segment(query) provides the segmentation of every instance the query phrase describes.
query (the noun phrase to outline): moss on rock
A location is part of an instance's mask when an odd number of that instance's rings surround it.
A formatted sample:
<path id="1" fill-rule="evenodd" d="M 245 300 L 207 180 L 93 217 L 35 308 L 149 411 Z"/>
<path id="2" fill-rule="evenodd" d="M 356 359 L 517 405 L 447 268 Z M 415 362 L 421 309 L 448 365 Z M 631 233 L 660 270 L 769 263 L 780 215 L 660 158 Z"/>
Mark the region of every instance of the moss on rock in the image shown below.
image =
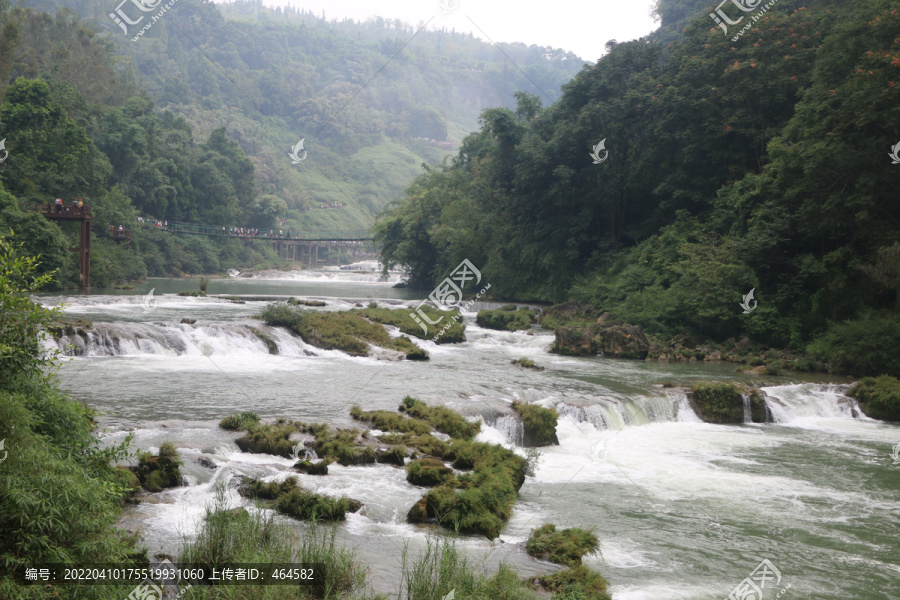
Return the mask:
<path id="1" fill-rule="evenodd" d="M 514 402 L 512 408 L 519 414 L 524 426 L 524 440 L 523 445 L 527 447 L 535 447 L 553 445 L 560 445 L 556 432 L 556 428 L 558 420 L 558 413 L 553 409 L 547 409 L 537 405 Z"/>
<path id="2" fill-rule="evenodd" d="M 862 379 L 849 390 L 848 395 L 856 399 L 864 413 L 871 418 L 889 421 L 900 421 L 900 380 L 887 374 L 879 377 L 867 377 Z"/>
<path id="3" fill-rule="evenodd" d="M 546 559 L 559 564 L 570 566 L 580 565 L 583 556 L 597 550 L 599 541 L 596 535 L 583 529 L 573 528 L 558 531 L 554 524 L 547 524 L 531 532 L 526 544 L 526 551 L 533 556 Z"/>
<path id="4" fill-rule="evenodd" d="M 511 331 L 526 330 L 531 328 L 531 325 L 537 321 L 537 314 L 525 306 L 517 310 L 514 304 L 497 310 L 483 310 L 478 312 L 476 319 L 476 323 L 480 326 L 489 329 Z"/>
<path id="5" fill-rule="evenodd" d="M 243 452 L 260 453 L 267 453 L 288 458 L 292 457 L 293 448 L 294 444 L 289 440 L 289 436 L 297 431 L 297 425 L 289 422 L 270 424 L 260 424 L 248 421 L 247 428 L 247 433 L 242 437 L 236 440 L 236 444 Z"/>
<path id="6" fill-rule="evenodd" d="M 292 476 L 281 482 L 273 482 L 265 483 L 255 480 L 245 480 L 238 489 L 241 495 L 249 498 L 270 501 L 279 512 L 288 516 L 302 520 L 316 520 L 333 521 L 344 520 L 346 513 L 357 512 L 363 503 L 346 497 L 334 498 L 306 491 L 299 487 L 297 478 Z"/>
<path id="7" fill-rule="evenodd" d="M 448 408 L 440 406 L 430 406 L 415 398 L 407 396 L 399 406 L 399 410 L 414 418 L 427 422 L 431 427 L 456 439 L 462 439 L 469 440 L 475 437 L 480 431 L 480 422 L 469 422 L 460 414 Z"/>
<path id="8" fill-rule="evenodd" d="M 607 583 L 600 573 L 592 570 L 583 565 L 578 565 L 555 573 L 538 578 L 539 583 L 546 589 L 554 593 L 554 598 L 577 598 L 587 600 L 612 600 L 607 591 Z"/>
<path id="9" fill-rule="evenodd" d="M 322 460 L 315 462 L 305 460 L 299 461 L 293 465 L 294 469 L 305 473 L 309 475 L 321 475 L 323 476 L 328 474 L 328 465 L 330 463 L 326 460 Z"/>
<path id="10" fill-rule="evenodd" d="M 440 485 L 447 485 L 454 477 L 454 473 L 453 469 L 447 467 L 441 460 L 434 458 L 423 458 L 412 461 L 407 467 L 407 481 L 414 485 L 426 487 L 434 487 Z"/>
<path id="11" fill-rule="evenodd" d="M 227 416 L 220 421 L 219 425 L 222 429 L 231 430 L 243 430 L 252 424 L 254 425 L 259 422 L 259 416 L 254 412 L 243 412 L 238 414 Z"/>
<path id="12" fill-rule="evenodd" d="M 742 424 L 744 419 L 742 394 L 736 386 L 732 384 L 719 382 L 702 382 L 694 385 L 692 389 L 688 394 L 688 398 L 693 409 L 702 420 L 709 423 L 724 424 Z"/>

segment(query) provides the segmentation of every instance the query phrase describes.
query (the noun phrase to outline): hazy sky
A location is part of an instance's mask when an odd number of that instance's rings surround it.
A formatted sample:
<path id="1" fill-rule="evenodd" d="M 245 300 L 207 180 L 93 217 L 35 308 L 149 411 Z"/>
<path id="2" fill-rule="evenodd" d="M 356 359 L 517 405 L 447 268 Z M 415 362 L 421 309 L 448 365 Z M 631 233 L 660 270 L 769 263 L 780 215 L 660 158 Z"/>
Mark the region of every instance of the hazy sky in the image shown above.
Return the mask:
<path id="1" fill-rule="evenodd" d="M 472 33 L 482 39 L 489 38 L 495 42 L 517 42 L 562 48 L 573 52 L 583 59 L 594 62 L 602 55 L 608 40 L 626 41 L 646 35 L 657 27 L 651 13 L 652 0 L 555 0 L 548 2 L 501 0 L 444 0 L 452 10 L 444 14 L 441 8 L 441 0 L 298 0 L 263 0 L 264 4 L 270 6 L 291 6 L 313 11 L 319 16 L 324 9 L 327 18 L 363 20 L 371 16 L 400 19 L 416 26 L 432 18 L 428 28 L 445 27 Z"/>

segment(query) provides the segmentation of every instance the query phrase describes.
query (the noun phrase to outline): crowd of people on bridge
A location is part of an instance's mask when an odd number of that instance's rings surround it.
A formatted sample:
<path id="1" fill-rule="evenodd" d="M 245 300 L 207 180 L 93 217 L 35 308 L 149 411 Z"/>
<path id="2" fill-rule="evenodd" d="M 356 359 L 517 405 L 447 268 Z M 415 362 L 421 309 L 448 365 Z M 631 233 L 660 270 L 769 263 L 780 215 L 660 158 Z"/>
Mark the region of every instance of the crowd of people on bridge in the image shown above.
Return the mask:
<path id="1" fill-rule="evenodd" d="M 195 233 L 203 233 L 209 235 L 224 237 L 258 238 L 275 239 L 294 239 L 292 230 L 277 229 L 265 229 L 242 227 L 224 227 L 219 228 L 207 226 L 179 224 L 171 229 L 167 220 L 161 220 L 147 217 L 139 216 L 136 222 L 151 224 L 160 230 L 182 232 L 196 229 Z M 342 244 L 349 245 L 362 245 L 362 242 L 343 241 Z M 298 239 L 302 239 L 298 233 Z M 337 243 L 336 240 L 329 243 Z M 283 225 L 285 220 L 281 220 Z"/>

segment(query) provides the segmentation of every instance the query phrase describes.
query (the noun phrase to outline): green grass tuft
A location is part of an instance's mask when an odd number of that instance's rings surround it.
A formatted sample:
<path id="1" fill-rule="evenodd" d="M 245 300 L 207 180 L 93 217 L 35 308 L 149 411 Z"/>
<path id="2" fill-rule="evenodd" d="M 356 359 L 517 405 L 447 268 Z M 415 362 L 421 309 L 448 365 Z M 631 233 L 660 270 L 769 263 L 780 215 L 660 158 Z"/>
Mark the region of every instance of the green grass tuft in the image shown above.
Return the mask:
<path id="1" fill-rule="evenodd" d="M 259 416 L 254 412 L 243 412 L 238 414 L 225 417 L 220 421 L 219 425 L 222 429 L 231 430 L 242 430 L 247 429 L 250 424 L 255 424 L 259 422 Z"/>
<path id="2" fill-rule="evenodd" d="M 597 550 L 599 542 L 597 536 L 590 532 L 577 528 L 572 528 L 558 531 L 554 524 L 546 524 L 532 532 L 526 544 L 526 550 L 530 555 L 564 565 L 571 566 L 581 565 L 583 555 L 589 554 Z"/>

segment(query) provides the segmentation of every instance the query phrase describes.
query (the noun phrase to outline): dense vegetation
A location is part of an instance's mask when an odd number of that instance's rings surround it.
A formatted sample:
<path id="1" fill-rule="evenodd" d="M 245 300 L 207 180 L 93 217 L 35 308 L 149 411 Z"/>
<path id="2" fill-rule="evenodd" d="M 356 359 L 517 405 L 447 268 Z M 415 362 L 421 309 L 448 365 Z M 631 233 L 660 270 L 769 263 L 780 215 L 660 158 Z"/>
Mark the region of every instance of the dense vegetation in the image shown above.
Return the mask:
<path id="1" fill-rule="evenodd" d="M 400 194 L 422 163 L 438 164 L 456 141 L 476 126 L 478 113 L 488 105 L 513 105 L 513 90 L 536 83 L 554 96 L 583 63 L 569 52 L 504 43 L 502 53 L 471 36 L 444 30 L 422 31 L 406 46 L 416 29 L 397 21 L 337 22 L 293 9 L 268 9 L 254 2 L 220 5 L 204 0 L 181 0 L 136 43 L 125 37 L 102 6 L 77 0 L 28 0 L 11 9 L 7 1 L 0 2 L 0 132 L 9 156 L 0 169 L 0 228 L 13 230 L 47 257 L 46 266 L 60 268 L 59 286 L 77 283 L 75 266 L 66 249 L 76 244 L 71 227 L 44 223 L 29 213 L 33 203 L 84 198 L 94 211 L 94 287 L 142 277 L 220 271 L 234 267 L 274 267 L 281 263 L 263 243 L 248 247 L 231 240 L 175 239 L 146 226 L 127 244 L 110 240 L 107 227 L 133 224 L 137 214 L 162 220 L 297 231 L 364 230 L 387 202 Z M 304 138 L 309 160 L 293 166 L 287 152 Z M 4 188 L 25 213 L 9 207 Z M 525 73 L 512 66 L 504 55 L 511 56 Z"/>
<path id="2" fill-rule="evenodd" d="M 499 297 L 556 302 L 576 298 L 656 336 L 718 342 L 746 337 L 760 345 L 805 352 L 809 343 L 832 328 L 831 336 L 817 346 L 834 370 L 867 374 L 898 373 L 896 359 L 890 359 L 900 321 L 896 296 L 900 287 L 900 207 L 896 195 L 900 174 L 887 155 L 900 136 L 900 14 L 891 0 L 864 0 L 856 2 L 781 0 L 737 43 L 712 24 L 698 3 L 687 0 L 660 0 L 659 11 L 671 26 L 694 14 L 679 39 L 663 44 L 656 37 L 612 45 L 597 65 L 588 65 L 565 87 L 562 98 L 544 109 L 532 96 L 520 93 L 516 110 L 499 108 L 483 111 L 480 130 L 466 137 L 456 157 L 438 167 L 428 168 L 379 219 L 375 233 L 387 265 L 404 264 L 412 286 L 429 289 L 465 257 L 478 266 Z M 858 347 L 843 358 L 830 351 L 849 337 L 857 337 Z M 753 288 L 759 307 L 743 315 L 738 303 Z M 604 138 L 609 155 L 595 165 L 588 153 Z M 860 347 L 878 362 L 854 358 Z"/>
<path id="3" fill-rule="evenodd" d="M 354 356 L 368 356 L 370 344 L 400 352 L 409 360 L 429 360 L 429 354 L 406 336 L 392 337 L 380 323 L 371 321 L 355 311 L 316 312 L 286 303 L 272 303 L 262 312 L 262 317 L 269 326 L 286 327 L 298 335 L 307 343 L 319 348 L 328 350 L 337 349 Z"/>
<path id="4" fill-rule="evenodd" d="M 113 527 L 124 501 L 134 490 L 131 472 L 112 468 L 109 463 L 126 458 L 128 441 L 101 450 L 92 434 L 94 413 L 81 403 L 70 401 L 61 394 L 52 375 L 53 358 L 41 356 L 36 329 L 50 325 L 59 315 L 31 303 L 28 297 L 49 279 L 36 273 L 36 260 L 15 256 L 21 251 L 0 235 L 0 440 L 4 440 L 3 462 L 0 471 L 0 531 L 0 598 L 19 598 L 20 587 L 13 582 L 10 572 L 42 562 L 90 563 L 97 562 L 119 563 L 146 558 L 135 547 L 135 538 Z M 96 586 L 79 592 L 79 599 L 107 598 L 108 586 Z M 47 598 L 56 591 L 27 597 Z M 73 592 L 58 597 L 75 598 Z M 126 596 L 120 589 L 116 597 Z"/>
<path id="5" fill-rule="evenodd" d="M 900 422 L 900 380 L 890 376 L 881 376 L 876 378 L 870 377 L 864 378 L 851 388 L 848 394 L 856 399 L 867 416 L 878 419 Z"/>

